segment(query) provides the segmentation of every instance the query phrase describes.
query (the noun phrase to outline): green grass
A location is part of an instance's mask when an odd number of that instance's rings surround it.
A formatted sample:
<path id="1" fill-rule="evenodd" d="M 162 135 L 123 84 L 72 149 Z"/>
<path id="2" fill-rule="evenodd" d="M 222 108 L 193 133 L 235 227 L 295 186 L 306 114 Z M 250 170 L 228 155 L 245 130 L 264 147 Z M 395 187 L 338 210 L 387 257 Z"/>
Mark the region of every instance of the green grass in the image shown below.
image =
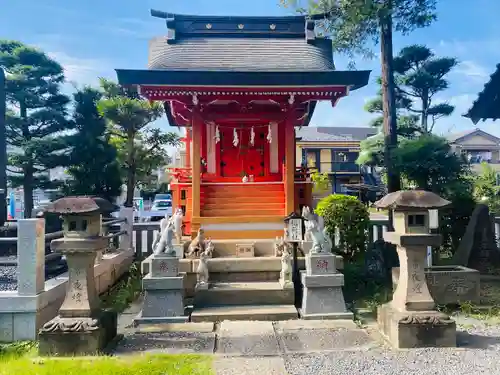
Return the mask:
<path id="1" fill-rule="evenodd" d="M 135 263 L 129 268 L 129 272 L 119 281 L 100 297 L 101 301 L 101 308 L 108 309 L 121 313 L 133 302 L 138 298 L 142 290 L 142 276 L 140 270 L 140 263 Z"/>
<path id="2" fill-rule="evenodd" d="M 60 374 L 69 375 L 127 375 L 131 374 L 136 375 L 214 375 L 212 368 L 212 361 L 210 356 L 194 355 L 171 355 L 167 354 L 149 355 L 134 355 L 119 357 L 100 356 L 96 357 L 56 358 L 48 358 L 37 357 L 36 343 L 16 343 L 14 344 L 0 345 L 0 375 L 56 375 Z"/>

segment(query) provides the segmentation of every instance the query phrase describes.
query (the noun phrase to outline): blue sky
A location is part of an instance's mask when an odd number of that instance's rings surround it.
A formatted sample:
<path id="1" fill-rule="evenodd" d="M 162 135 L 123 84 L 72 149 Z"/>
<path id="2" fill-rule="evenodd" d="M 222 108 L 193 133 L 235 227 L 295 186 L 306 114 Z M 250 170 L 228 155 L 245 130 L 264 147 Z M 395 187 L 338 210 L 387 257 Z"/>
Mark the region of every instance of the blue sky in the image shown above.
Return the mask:
<path id="1" fill-rule="evenodd" d="M 145 68 L 147 63 L 148 39 L 167 33 L 164 20 L 149 17 L 150 8 L 177 13 L 212 15 L 291 15 L 291 10 L 280 8 L 277 0 L 120 0 L 96 0 L 74 1 L 52 0 L 0 0 L 0 38 L 14 39 L 42 48 L 65 67 L 68 80 L 81 84 L 95 84 L 99 76 L 115 78 L 114 68 Z M 436 132 L 443 133 L 465 130 L 475 127 L 469 120 L 461 116 L 470 106 L 500 60 L 500 25 L 497 20 L 500 9 L 500 2 L 496 0 L 439 0 L 438 21 L 428 28 L 419 30 L 408 36 L 395 36 L 395 52 L 405 45 L 416 43 L 429 45 L 437 55 L 457 57 L 461 63 L 450 75 L 450 88 L 438 97 L 456 106 L 454 115 L 437 123 Z M 313 126 L 367 126 L 371 117 L 363 109 L 364 104 L 375 94 L 377 87 L 374 82 L 380 71 L 379 60 L 356 60 L 357 69 L 373 69 L 369 85 L 342 99 L 335 109 L 325 102 L 318 107 L 312 121 Z M 487 122 L 477 124 L 484 130 L 500 136 L 500 123 Z M 345 57 L 335 55 L 334 59 L 338 70 L 346 69 L 348 61 Z M 167 126 L 166 120 L 161 120 L 160 126 Z M 374 51 L 378 52 L 379 47 L 374 45 Z"/>

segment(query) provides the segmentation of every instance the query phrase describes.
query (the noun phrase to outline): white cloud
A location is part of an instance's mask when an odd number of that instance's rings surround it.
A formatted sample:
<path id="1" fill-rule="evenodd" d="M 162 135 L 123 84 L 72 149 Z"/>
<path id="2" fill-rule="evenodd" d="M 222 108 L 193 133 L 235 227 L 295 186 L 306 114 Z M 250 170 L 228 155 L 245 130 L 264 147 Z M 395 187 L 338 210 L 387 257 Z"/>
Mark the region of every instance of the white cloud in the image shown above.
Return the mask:
<path id="1" fill-rule="evenodd" d="M 458 65 L 452 72 L 452 74 L 460 74 L 465 76 L 469 79 L 477 82 L 482 83 L 486 82 L 490 74 L 488 73 L 487 69 L 478 63 L 474 61 L 470 60 L 465 60 Z"/>
<path id="2" fill-rule="evenodd" d="M 93 85 L 97 84 L 99 77 L 115 78 L 113 68 L 111 64 L 104 60 L 96 59 L 82 58 L 70 55 L 65 52 L 59 51 L 52 51 L 48 50 L 47 54 L 53 59 L 61 64 L 65 71 L 65 75 L 68 82 L 75 83 L 78 85 L 88 84 Z"/>

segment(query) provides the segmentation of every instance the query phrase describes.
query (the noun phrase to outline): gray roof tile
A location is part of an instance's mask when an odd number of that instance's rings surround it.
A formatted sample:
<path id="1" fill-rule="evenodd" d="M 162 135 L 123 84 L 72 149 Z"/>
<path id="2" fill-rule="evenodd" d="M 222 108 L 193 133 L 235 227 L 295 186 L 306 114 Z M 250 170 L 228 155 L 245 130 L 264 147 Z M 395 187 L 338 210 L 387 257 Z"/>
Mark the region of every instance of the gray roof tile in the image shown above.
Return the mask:
<path id="1" fill-rule="evenodd" d="M 259 71 L 330 71 L 336 69 L 333 62 L 331 41 L 327 39 L 319 40 L 309 43 L 303 38 L 282 38 L 260 37 L 256 38 L 220 37 L 196 37 L 182 38 L 171 44 L 167 43 L 168 38 L 164 36 L 155 38 L 150 41 L 149 54 L 149 69 L 172 70 Z"/>
<path id="2" fill-rule="evenodd" d="M 296 128 L 296 137 L 302 139 L 300 140 L 306 142 L 323 141 L 361 141 L 376 134 L 377 130 L 375 128 L 365 127 L 304 127 L 300 129 Z"/>

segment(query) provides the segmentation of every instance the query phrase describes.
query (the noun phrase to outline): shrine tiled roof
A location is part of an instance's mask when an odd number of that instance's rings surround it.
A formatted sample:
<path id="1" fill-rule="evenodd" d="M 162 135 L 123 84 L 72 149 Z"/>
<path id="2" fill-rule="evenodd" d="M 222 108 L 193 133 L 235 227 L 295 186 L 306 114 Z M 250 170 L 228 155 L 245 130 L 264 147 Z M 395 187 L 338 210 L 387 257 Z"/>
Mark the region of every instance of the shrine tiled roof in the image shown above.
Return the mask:
<path id="1" fill-rule="evenodd" d="M 173 44 L 168 44 L 168 37 L 157 37 L 150 42 L 148 69 L 179 70 L 254 71 L 330 71 L 335 69 L 332 57 L 332 42 L 326 39 L 318 40 L 313 44 L 307 43 L 305 38 L 268 38 L 202 37 L 182 38 Z"/>
<path id="2" fill-rule="evenodd" d="M 472 106 L 464 116 L 470 118 L 475 124 L 481 120 L 485 120 L 490 119 L 495 120 L 500 118 L 500 64 L 497 64 L 495 72 L 490 76 L 490 80 L 484 85 L 483 91 L 479 93 L 478 98 L 474 101 Z"/>
<path id="3" fill-rule="evenodd" d="M 186 87 L 297 87 L 346 87 L 348 92 L 367 85 L 370 71 L 362 70 L 339 71 L 335 69 L 331 40 L 315 34 L 315 21 L 325 15 L 304 16 L 270 17 L 196 16 L 173 14 L 151 10 L 152 15 L 166 20 L 167 35 L 154 38 L 150 41 L 148 69 L 117 69 L 118 82 L 123 85 Z"/>
<path id="4" fill-rule="evenodd" d="M 152 16 L 166 19 L 168 32 L 167 36 L 157 37 L 150 42 L 149 57 L 149 69 L 159 69 L 210 70 L 225 71 L 229 70 L 248 71 L 330 71 L 335 69 L 332 54 L 332 44 L 330 40 L 322 37 L 317 37 L 314 31 L 314 20 L 301 16 L 278 17 L 210 16 L 196 16 L 172 14 L 153 10 Z"/>

